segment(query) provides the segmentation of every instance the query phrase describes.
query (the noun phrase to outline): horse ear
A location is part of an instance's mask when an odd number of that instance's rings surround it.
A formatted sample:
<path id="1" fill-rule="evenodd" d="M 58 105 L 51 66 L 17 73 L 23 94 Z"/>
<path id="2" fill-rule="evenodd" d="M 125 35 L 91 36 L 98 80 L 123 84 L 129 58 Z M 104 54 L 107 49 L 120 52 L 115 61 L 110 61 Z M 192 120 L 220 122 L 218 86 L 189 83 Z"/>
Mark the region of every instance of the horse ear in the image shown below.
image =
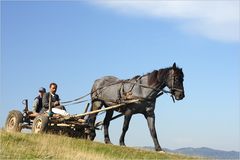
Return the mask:
<path id="1" fill-rule="evenodd" d="M 175 69 L 176 68 L 176 64 L 175 61 L 172 67 Z"/>

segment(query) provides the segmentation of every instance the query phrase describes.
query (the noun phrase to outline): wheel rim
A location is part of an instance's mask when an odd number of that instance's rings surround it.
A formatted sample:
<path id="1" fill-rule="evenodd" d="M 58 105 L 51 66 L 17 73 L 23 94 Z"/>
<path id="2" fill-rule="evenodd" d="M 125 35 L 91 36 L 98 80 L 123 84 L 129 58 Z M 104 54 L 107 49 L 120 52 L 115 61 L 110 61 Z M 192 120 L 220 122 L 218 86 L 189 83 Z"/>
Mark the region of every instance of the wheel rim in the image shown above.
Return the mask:
<path id="1" fill-rule="evenodd" d="M 35 129 L 35 133 L 39 133 L 41 130 L 42 126 L 42 122 L 39 118 L 36 122 Z"/>
<path id="2" fill-rule="evenodd" d="M 7 128 L 10 130 L 14 129 L 14 128 L 16 124 L 16 117 L 15 116 L 11 116 L 8 122 Z"/>

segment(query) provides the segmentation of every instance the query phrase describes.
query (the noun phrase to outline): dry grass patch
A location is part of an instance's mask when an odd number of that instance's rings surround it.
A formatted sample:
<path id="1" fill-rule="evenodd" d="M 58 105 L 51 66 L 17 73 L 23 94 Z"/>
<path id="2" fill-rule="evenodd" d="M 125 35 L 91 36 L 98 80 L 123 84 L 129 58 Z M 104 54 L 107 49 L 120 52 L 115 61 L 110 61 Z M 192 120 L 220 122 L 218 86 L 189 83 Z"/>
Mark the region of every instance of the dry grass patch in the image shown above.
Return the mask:
<path id="1" fill-rule="evenodd" d="M 47 134 L 42 135 L 38 134 L 14 133 L 8 133 L 4 131 L 0 131 L 1 141 L 0 155 L 0 159 L 59 159 L 74 160 L 78 159 L 91 160 L 126 159 L 196 159 L 195 157 L 191 157 L 175 154 L 167 154 L 169 153 L 162 154 L 155 152 L 141 150 L 127 147 L 123 147 L 111 145 L 106 145 L 101 143 L 93 142 L 85 140 L 72 138 L 64 136 L 62 136 Z"/>

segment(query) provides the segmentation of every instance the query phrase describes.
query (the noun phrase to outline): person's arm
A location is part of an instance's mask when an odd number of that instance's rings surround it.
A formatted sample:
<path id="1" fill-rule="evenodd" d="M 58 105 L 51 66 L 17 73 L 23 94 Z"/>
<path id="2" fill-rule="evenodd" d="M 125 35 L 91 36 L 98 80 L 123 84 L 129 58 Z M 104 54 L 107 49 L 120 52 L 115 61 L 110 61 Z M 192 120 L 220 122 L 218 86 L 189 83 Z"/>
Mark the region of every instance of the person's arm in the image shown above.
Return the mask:
<path id="1" fill-rule="evenodd" d="M 60 105 L 60 100 L 58 95 L 56 94 L 55 93 L 56 99 L 56 100 L 53 105 L 55 106 L 53 107 Z"/>
<path id="2" fill-rule="evenodd" d="M 56 101 L 60 101 L 59 96 L 58 94 L 54 95 L 56 96 Z"/>
<path id="3" fill-rule="evenodd" d="M 42 104 L 43 108 L 49 108 L 49 94 L 47 93 L 46 92 L 43 96 L 42 100 Z"/>
<path id="4" fill-rule="evenodd" d="M 37 98 L 36 98 L 33 103 L 33 112 L 36 113 L 38 108 L 37 108 L 39 103 L 39 99 Z"/>

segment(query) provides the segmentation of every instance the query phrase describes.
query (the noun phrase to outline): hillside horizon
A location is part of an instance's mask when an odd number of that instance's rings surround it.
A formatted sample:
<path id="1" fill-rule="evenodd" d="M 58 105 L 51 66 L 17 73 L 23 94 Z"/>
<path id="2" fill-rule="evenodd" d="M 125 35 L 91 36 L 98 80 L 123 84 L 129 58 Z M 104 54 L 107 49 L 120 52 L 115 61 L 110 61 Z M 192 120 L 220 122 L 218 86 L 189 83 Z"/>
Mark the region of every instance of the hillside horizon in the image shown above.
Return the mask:
<path id="1" fill-rule="evenodd" d="M 142 149 L 138 149 L 129 147 L 123 147 L 112 145 L 107 145 L 102 143 L 89 141 L 87 140 L 72 138 L 64 136 L 55 135 L 49 134 L 36 134 L 14 133 L 9 133 L 4 131 L 0 131 L 1 141 L 0 159 L 66 159 L 70 160 L 77 159 L 123 159 L 197 159 L 197 157 L 187 156 L 181 154 L 169 153 L 161 153 L 153 151 L 147 151 Z"/>
<path id="2" fill-rule="evenodd" d="M 176 149 L 163 148 L 164 151 L 172 153 L 177 153 L 192 156 L 196 156 L 208 158 L 221 159 L 239 159 L 240 157 L 240 152 L 238 151 L 233 151 L 235 150 L 230 151 L 220 150 L 207 147 L 185 147 Z M 154 147 L 145 146 L 143 147 L 139 147 L 148 150 L 154 150 Z"/>

